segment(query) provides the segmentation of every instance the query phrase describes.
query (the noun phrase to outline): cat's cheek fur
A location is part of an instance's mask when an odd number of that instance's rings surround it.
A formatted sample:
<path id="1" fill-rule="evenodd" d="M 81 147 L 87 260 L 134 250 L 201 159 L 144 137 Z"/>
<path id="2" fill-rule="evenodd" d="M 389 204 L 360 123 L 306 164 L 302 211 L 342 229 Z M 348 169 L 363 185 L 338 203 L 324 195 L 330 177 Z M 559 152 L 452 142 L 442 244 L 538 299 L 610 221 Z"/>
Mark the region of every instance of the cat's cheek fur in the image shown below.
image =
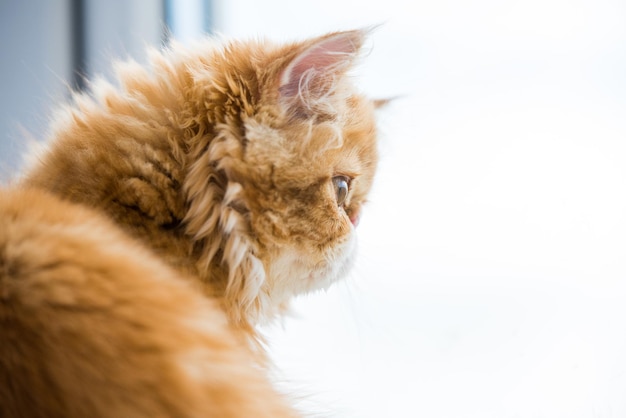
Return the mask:
<path id="1" fill-rule="evenodd" d="M 347 274 L 354 262 L 356 253 L 357 241 L 355 234 L 351 233 L 346 238 L 344 242 L 335 246 L 317 257 L 312 257 L 313 251 L 309 251 L 292 248 L 287 248 L 281 251 L 270 263 L 268 267 L 268 280 L 267 285 L 271 294 L 271 300 L 284 304 L 294 296 L 321 289 L 325 289 Z"/>

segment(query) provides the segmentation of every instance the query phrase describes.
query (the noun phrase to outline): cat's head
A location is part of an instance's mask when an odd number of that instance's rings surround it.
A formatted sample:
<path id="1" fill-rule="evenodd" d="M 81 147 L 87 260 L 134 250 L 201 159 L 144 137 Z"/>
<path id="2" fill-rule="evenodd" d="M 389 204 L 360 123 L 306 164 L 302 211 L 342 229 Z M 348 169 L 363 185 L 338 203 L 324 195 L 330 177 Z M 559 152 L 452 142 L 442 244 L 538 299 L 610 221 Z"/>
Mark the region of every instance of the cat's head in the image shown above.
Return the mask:
<path id="1" fill-rule="evenodd" d="M 220 264 L 228 277 L 224 293 L 236 319 L 261 320 L 277 311 L 294 295 L 326 287 L 344 275 L 351 265 L 355 251 L 355 229 L 374 176 L 377 160 L 374 104 L 355 89 L 347 72 L 357 57 L 366 35 L 362 30 L 331 34 L 302 42 L 279 46 L 258 42 L 230 43 L 223 49 L 216 49 L 189 69 L 194 83 L 187 100 L 194 105 L 195 131 L 189 141 L 189 167 L 184 186 L 189 205 L 186 221 L 187 231 L 199 245 L 201 270 Z"/>

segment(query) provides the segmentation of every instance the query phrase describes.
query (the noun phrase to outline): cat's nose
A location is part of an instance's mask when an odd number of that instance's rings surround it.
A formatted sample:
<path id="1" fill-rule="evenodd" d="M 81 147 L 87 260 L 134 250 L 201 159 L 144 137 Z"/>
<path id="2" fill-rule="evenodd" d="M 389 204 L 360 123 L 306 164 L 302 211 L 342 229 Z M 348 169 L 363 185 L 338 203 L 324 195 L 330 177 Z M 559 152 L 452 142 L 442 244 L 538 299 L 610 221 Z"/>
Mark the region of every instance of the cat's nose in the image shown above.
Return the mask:
<path id="1" fill-rule="evenodd" d="M 351 222 L 355 228 L 358 226 L 360 219 L 360 211 L 354 211 L 349 217 Z"/>

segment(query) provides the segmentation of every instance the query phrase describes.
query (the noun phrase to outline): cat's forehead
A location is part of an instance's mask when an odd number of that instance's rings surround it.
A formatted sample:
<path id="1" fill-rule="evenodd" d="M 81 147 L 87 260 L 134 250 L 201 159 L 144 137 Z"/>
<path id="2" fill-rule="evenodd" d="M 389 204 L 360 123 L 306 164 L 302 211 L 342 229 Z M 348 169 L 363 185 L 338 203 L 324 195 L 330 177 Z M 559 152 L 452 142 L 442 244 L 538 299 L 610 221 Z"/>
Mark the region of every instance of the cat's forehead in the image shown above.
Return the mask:
<path id="1" fill-rule="evenodd" d="M 308 121 L 288 121 L 277 126 L 262 118 L 251 118 L 245 123 L 246 161 L 253 166 L 272 166 L 302 180 L 327 177 L 332 175 L 341 174 L 354 177 L 364 174 L 376 158 L 376 133 L 372 111 L 368 106 L 361 106 L 360 111 L 351 111 L 349 116 L 343 116 L 335 120 L 329 120 L 319 123 Z"/>

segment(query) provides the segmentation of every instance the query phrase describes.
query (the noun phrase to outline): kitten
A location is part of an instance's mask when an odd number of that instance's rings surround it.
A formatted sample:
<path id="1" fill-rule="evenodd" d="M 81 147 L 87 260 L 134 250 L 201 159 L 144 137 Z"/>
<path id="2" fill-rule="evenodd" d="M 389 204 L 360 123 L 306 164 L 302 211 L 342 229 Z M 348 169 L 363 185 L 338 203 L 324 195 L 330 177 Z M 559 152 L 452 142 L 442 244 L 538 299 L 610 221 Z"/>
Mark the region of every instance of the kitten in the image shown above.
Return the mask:
<path id="1" fill-rule="evenodd" d="M 219 43 L 208 40 L 188 49 L 176 44 L 161 52 L 151 51 L 148 69 L 131 62 L 117 65 L 119 88 L 100 80 L 93 83 L 91 95 L 75 95 L 75 103 L 57 115 L 48 148 L 15 188 L 0 194 L 0 387 L 0 416 L 91 417 L 175 416 L 188 417 L 278 417 L 295 415 L 263 376 L 259 356 L 249 343 L 258 339 L 253 326 L 279 316 L 294 295 L 329 286 L 348 271 L 354 256 L 354 229 L 373 179 L 377 160 L 374 103 L 360 95 L 346 74 L 357 56 L 366 33 L 349 30 L 282 46 L 258 41 Z"/>

